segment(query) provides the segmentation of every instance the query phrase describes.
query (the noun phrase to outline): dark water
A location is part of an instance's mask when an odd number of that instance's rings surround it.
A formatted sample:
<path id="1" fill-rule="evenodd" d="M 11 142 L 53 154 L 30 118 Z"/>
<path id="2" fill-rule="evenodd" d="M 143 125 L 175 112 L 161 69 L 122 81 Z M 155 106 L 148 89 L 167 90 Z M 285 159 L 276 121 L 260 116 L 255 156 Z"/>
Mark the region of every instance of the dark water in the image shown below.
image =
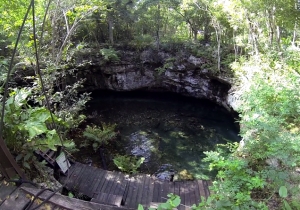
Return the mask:
<path id="1" fill-rule="evenodd" d="M 166 175 L 173 175 L 185 170 L 195 178 L 206 178 L 209 174 L 206 169 L 208 165 L 202 162 L 203 156 L 203 151 L 212 150 L 216 144 L 239 140 L 237 127 L 232 116 L 223 108 L 205 100 L 201 100 L 185 97 L 170 93 L 128 92 L 124 93 L 108 92 L 97 92 L 92 95 L 93 99 L 88 105 L 87 112 L 89 123 L 99 125 L 103 122 L 108 123 L 117 123 L 117 129 L 120 133 L 119 137 L 110 149 L 107 162 L 112 159 L 115 154 L 130 154 L 138 156 L 144 156 L 146 159 L 141 168 L 143 172 L 157 175 L 162 178 Z M 82 152 L 82 157 L 87 156 L 83 154 L 92 154 Z"/>

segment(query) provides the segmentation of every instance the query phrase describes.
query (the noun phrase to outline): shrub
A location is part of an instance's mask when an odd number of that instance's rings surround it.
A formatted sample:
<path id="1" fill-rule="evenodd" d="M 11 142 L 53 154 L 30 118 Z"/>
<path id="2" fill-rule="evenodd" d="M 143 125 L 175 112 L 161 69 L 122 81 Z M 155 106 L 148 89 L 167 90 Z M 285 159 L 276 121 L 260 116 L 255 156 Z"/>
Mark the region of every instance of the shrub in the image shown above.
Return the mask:
<path id="1" fill-rule="evenodd" d="M 83 134 L 92 144 L 94 150 L 97 151 L 99 148 L 101 146 L 108 143 L 110 141 L 114 139 L 117 135 L 116 131 L 115 133 L 116 124 L 107 124 L 103 123 L 101 128 L 96 126 L 87 126 Z M 81 146 L 86 146 L 88 142 L 84 142 Z"/>
<path id="2" fill-rule="evenodd" d="M 145 159 L 144 157 L 138 158 L 134 156 L 122 155 L 117 155 L 113 160 L 114 164 L 123 172 L 128 173 L 132 173 L 134 174 L 138 172 L 137 170 L 141 165 L 144 161 Z"/>
<path id="3" fill-rule="evenodd" d="M 105 63 L 110 62 L 116 62 L 120 60 L 118 56 L 116 51 L 111 47 L 110 46 L 107 50 L 106 48 L 100 50 L 101 55 L 103 56 L 104 60 Z"/>
<path id="4" fill-rule="evenodd" d="M 13 151 L 18 154 L 17 160 L 23 160 L 22 164 L 26 168 L 30 169 L 30 162 L 32 161 L 33 151 L 49 149 L 56 150 L 56 146 L 61 145 L 61 142 L 57 132 L 54 128 L 49 110 L 44 107 L 32 107 L 26 102 L 32 93 L 30 88 L 24 88 L 20 89 L 14 88 L 16 89 L 11 89 L 9 97 L 6 102 L 5 106 L 4 127 L 4 131 L 3 135 L 7 145 L 11 151 Z M 60 118 L 54 115 L 52 115 L 56 124 L 67 129 L 67 124 Z M 75 144 L 71 141 L 65 140 L 63 145 L 70 149 L 75 149 Z"/>

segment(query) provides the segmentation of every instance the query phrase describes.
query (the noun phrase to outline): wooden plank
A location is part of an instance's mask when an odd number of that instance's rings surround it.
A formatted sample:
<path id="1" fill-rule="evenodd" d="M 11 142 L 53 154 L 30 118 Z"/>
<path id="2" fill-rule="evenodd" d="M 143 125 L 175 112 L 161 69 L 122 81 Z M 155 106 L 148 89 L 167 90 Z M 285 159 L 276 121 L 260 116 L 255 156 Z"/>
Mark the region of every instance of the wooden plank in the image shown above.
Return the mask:
<path id="1" fill-rule="evenodd" d="M 46 202 L 46 203 L 39 207 L 38 210 L 65 210 L 67 209 L 56 205 L 49 202 Z M 31 205 L 30 209 L 34 209 L 34 208 L 38 207 L 39 204 L 43 202 L 41 199 L 36 199 L 32 205 Z"/>
<path id="2" fill-rule="evenodd" d="M 92 197 L 92 198 L 96 198 L 98 193 L 100 190 L 98 192 L 99 186 L 99 184 L 101 188 L 102 186 L 102 185 L 105 180 L 105 178 L 107 171 L 103 170 L 97 170 L 96 174 L 97 173 L 98 174 L 95 179 L 93 183 L 94 183 L 94 185 L 92 189 L 93 196 Z"/>
<path id="3" fill-rule="evenodd" d="M 136 198 L 136 208 L 139 206 L 137 205 L 142 203 L 142 199 L 143 193 L 146 189 L 145 190 L 145 186 L 146 178 L 147 180 L 146 174 L 143 174 L 141 178 L 141 182 L 138 188 L 138 192 Z"/>
<path id="4" fill-rule="evenodd" d="M 174 195 L 175 191 L 174 193 L 175 187 L 174 182 L 169 182 L 169 193 L 173 193 Z"/>
<path id="5" fill-rule="evenodd" d="M 169 183 L 171 182 L 167 181 L 162 181 L 161 194 L 161 198 L 162 202 L 166 202 L 168 198 L 167 195 L 170 193 L 169 188 Z"/>
<path id="6" fill-rule="evenodd" d="M 66 175 L 60 176 L 59 179 L 60 183 L 65 184 L 65 182 L 67 186 L 68 183 L 67 182 L 71 180 L 69 179 L 68 181 L 68 177 L 71 177 L 76 167 L 75 168 L 75 164 L 72 164 L 69 169 L 66 173 Z"/>
<path id="7" fill-rule="evenodd" d="M 101 192 L 105 193 L 109 193 L 110 195 L 110 190 L 114 184 L 115 181 L 118 177 L 118 173 L 108 171 L 108 173 L 106 177 L 106 180 L 101 190 Z"/>
<path id="8" fill-rule="evenodd" d="M 9 196 L 9 195 L 15 191 L 17 187 L 14 185 L 5 181 L 3 181 L 1 182 L 0 191 L 0 206 Z"/>
<path id="9" fill-rule="evenodd" d="M 180 190 L 179 188 L 180 193 L 179 195 L 181 199 L 181 204 L 183 205 L 178 206 L 178 210 L 185 210 L 185 205 L 184 207 L 185 203 L 185 196 L 186 190 L 185 185 L 185 181 L 181 181 L 180 183 L 179 181 L 180 188 Z"/>
<path id="10" fill-rule="evenodd" d="M 96 170 L 97 172 L 97 168 L 95 167 L 89 167 L 90 172 L 90 176 L 88 177 L 87 178 L 84 183 L 82 187 L 82 193 L 87 196 L 91 198 L 93 197 L 93 193 L 91 189 L 93 188 L 94 184 L 93 182 L 95 178 L 97 175 Z"/>
<path id="11" fill-rule="evenodd" d="M 198 180 L 195 180 L 194 182 L 195 192 L 194 190 L 195 198 L 195 204 L 199 204 L 201 201 L 200 193 L 198 184 Z"/>
<path id="12" fill-rule="evenodd" d="M 126 197 L 124 197 L 124 206 L 129 207 L 132 197 L 132 194 L 135 186 L 134 186 L 135 184 L 134 179 L 132 176 L 128 181 L 126 192 Z"/>
<path id="13" fill-rule="evenodd" d="M 161 202 L 161 191 L 160 187 L 161 187 L 159 182 L 160 181 L 156 180 L 155 179 L 154 184 L 153 197 L 152 202 L 159 202 L 157 203 Z"/>
<path id="14" fill-rule="evenodd" d="M 150 207 L 150 201 L 151 203 L 153 199 L 154 187 L 154 180 L 151 176 L 150 178 L 150 182 L 148 194 L 147 199 L 148 202 L 147 202 Z"/>
<path id="15" fill-rule="evenodd" d="M 198 191 L 197 183 L 194 182 L 196 181 L 191 181 L 190 184 L 190 192 L 189 197 L 190 195 L 190 201 L 191 205 L 196 204 L 198 204 L 197 201 L 196 195 L 196 191 Z"/>
<path id="16" fill-rule="evenodd" d="M 204 188 L 206 197 L 207 199 L 210 195 L 210 192 L 209 187 L 211 184 L 211 182 L 206 180 L 204 182 L 203 180 L 204 186 Z"/>
<path id="17" fill-rule="evenodd" d="M 110 181 L 112 181 L 110 186 L 108 186 L 106 190 L 108 192 L 106 193 L 113 194 L 114 194 L 115 190 L 115 189 L 119 183 L 119 181 L 121 177 L 122 173 L 121 172 L 117 172 L 117 174 L 115 171 L 114 175 L 114 179 L 112 180 Z"/>
<path id="18" fill-rule="evenodd" d="M 141 198 L 143 192 L 143 188 L 145 181 L 146 175 L 142 174 L 144 175 L 140 175 L 136 181 L 137 183 L 136 194 L 133 194 L 132 204 L 131 206 L 132 208 L 136 208 L 137 209 L 139 203 L 140 205 L 142 198 L 142 196 Z"/>
<path id="19" fill-rule="evenodd" d="M 98 189 L 97 187 L 96 193 L 105 193 L 105 191 L 107 187 L 107 185 L 112 181 L 110 180 L 114 178 L 112 177 L 114 177 L 112 172 L 108 171 L 107 172 L 106 170 L 105 175 L 102 179 L 100 183 L 98 185 Z"/>
<path id="20" fill-rule="evenodd" d="M 59 206 L 65 209 L 76 210 L 90 209 L 97 210 L 99 209 L 104 210 L 125 210 L 130 208 L 128 208 L 118 207 L 95 203 L 81 200 L 68 197 L 69 196 L 64 196 L 60 194 L 56 193 L 49 199 L 49 203 L 56 204 L 54 205 Z M 20 189 L 32 195 L 36 195 L 40 190 L 40 189 L 29 188 L 27 187 L 23 187 Z M 46 191 L 38 197 L 42 200 L 44 200 L 50 196 L 53 193 L 49 191 Z"/>
<path id="21" fill-rule="evenodd" d="M 125 178 L 124 174 L 120 172 L 119 173 L 119 177 L 115 180 L 115 184 L 112 188 L 111 190 L 111 194 L 123 196 L 125 191 L 127 180 Z"/>
<path id="22" fill-rule="evenodd" d="M 142 198 L 141 196 L 141 203 L 139 203 L 145 207 L 143 208 L 147 208 L 149 204 L 149 202 L 147 202 L 148 194 L 149 196 L 149 191 L 151 180 L 150 176 L 149 175 L 145 175 L 145 180 L 142 193 L 141 194 Z"/>
<path id="23" fill-rule="evenodd" d="M 73 179 L 73 189 L 78 192 L 81 192 L 79 187 L 80 187 L 82 180 L 86 179 L 85 178 L 84 176 L 83 178 L 83 174 L 87 166 L 82 164 L 79 165 L 80 169 L 81 170 L 76 171 L 79 172 L 75 174 L 75 173 L 73 174 L 71 179 Z"/>
<path id="24" fill-rule="evenodd" d="M 74 168 L 72 172 L 73 173 L 69 175 L 69 180 L 66 180 L 66 185 L 65 185 L 67 189 L 72 190 L 76 190 L 74 189 L 75 185 L 75 181 L 78 177 L 82 169 L 81 165 L 79 163 L 75 163 L 77 164 L 74 164 L 73 168 L 74 166 Z"/>
<path id="25" fill-rule="evenodd" d="M 3 210 L 21 210 L 25 209 L 26 206 L 30 203 L 30 199 L 28 198 L 24 192 L 18 189 L 17 189 L 1 204 L 0 209 Z"/>
<path id="26" fill-rule="evenodd" d="M 99 196 L 96 198 L 92 198 L 91 202 L 94 202 L 102 204 L 106 204 L 120 207 L 121 205 L 122 200 L 122 196 L 115 195 L 106 193 L 99 193 Z"/>
<path id="27" fill-rule="evenodd" d="M 174 194 L 180 196 L 180 182 L 174 182 Z"/>
<path id="28" fill-rule="evenodd" d="M 96 192 L 98 185 L 103 177 L 105 176 L 106 171 L 104 170 L 100 170 L 96 169 L 94 172 L 95 174 L 94 179 L 92 181 L 92 186 L 90 192 L 91 190 L 90 195 L 91 195 L 90 197 L 92 198 L 97 196 L 97 192 Z"/>
<path id="29" fill-rule="evenodd" d="M 136 205 L 136 197 L 138 193 L 138 189 L 141 182 L 141 177 L 142 176 L 138 175 L 134 177 L 134 181 L 133 190 L 131 194 L 131 198 L 129 203 L 128 206 L 128 207 L 135 208 L 136 208 L 135 203 Z"/>
<path id="30" fill-rule="evenodd" d="M 86 165 L 84 169 L 81 173 L 82 173 L 80 179 L 81 180 L 78 180 L 79 185 L 78 190 L 80 192 L 85 195 L 87 195 L 82 192 L 86 191 L 85 188 L 86 190 L 86 186 L 87 182 L 91 179 L 89 179 L 92 174 L 92 172 L 91 174 L 93 168 L 90 166 Z"/>
<path id="31" fill-rule="evenodd" d="M 200 198 L 200 202 L 202 202 L 202 198 L 201 197 L 206 197 L 204 188 L 203 181 L 201 180 L 197 180 L 200 194 Z"/>
<path id="32" fill-rule="evenodd" d="M 192 195 L 194 190 L 193 189 L 192 183 L 194 183 L 190 181 L 186 181 L 184 182 L 185 190 L 185 205 L 184 203 L 185 207 L 185 210 L 189 210 L 191 206 L 193 203 L 191 201 L 191 193 Z"/>
<path id="33" fill-rule="evenodd" d="M 107 174 L 106 179 L 102 187 L 101 191 L 98 191 L 98 194 L 94 201 L 96 201 L 100 203 L 104 203 L 114 205 L 120 206 L 122 198 L 122 196 L 120 202 L 119 201 L 119 197 L 112 196 L 111 191 L 110 193 L 111 188 L 114 184 L 115 181 L 119 174 L 110 172 L 112 173 L 108 173 L 108 176 Z M 115 203 L 114 199 L 110 197 L 113 197 L 117 199 L 117 202 Z M 112 203 L 109 202 L 111 201 Z"/>

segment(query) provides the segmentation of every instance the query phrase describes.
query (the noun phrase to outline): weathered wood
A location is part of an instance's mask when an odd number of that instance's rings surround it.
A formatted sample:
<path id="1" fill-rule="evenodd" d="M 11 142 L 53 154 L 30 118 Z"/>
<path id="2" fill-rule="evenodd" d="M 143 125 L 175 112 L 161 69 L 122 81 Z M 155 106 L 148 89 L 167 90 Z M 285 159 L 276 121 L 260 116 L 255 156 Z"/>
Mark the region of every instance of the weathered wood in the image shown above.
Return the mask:
<path id="1" fill-rule="evenodd" d="M 98 174 L 95 178 L 93 182 L 93 186 L 91 190 L 92 192 L 92 196 L 90 197 L 95 197 L 97 196 L 97 192 L 99 191 L 97 191 L 99 183 L 102 183 L 105 178 L 106 174 L 106 171 L 98 171 L 101 173 L 98 173 Z"/>
<path id="2" fill-rule="evenodd" d="M 95 203 L 81 200 L 68 197 L 69 196 L 64 196 L 60 194 L 56 193 L 56 194 L 52 196 L 49 200 L 49 203 L 51 203 L 57 206 L 59 206 L 66 209 L 75 210 L 99 210 L 97 209 L 106 210 L 121 210 L 130 209 L 128 208 L 118 207 Z M 22 187 L 21 190 L 23 190 L 27 193 L 32 194 L 30 195 L 35 195 L 41 190 L 39 189 L 30 188 L 26 187 Z M 44 191 L 41 195 L 37 196 L 42 200 L 44 200 L 50 196 L 53 193 L 49 191 Z"/>
<path id="3" fill-rule="evenodd" d="M 210 196 L 210 194 L 209 185 L 210 185 L 212 184 L 208 182 L 210 181 L 203 180 L 203 184 L 205 193 L 205 196 L 206 198 Z"/>
<path id="4" fill-rule="evenodd" d="M 180 182 L 176 182 L 178 181 L 174 182 L 174 194 L 180 196 Z"/>
<path id="5" fill-rule="evenodd" d="M 170 191 L 170 187 L 169 183 L 171 182 L 167 181 L 163 181 L 162 183 L 161 194 L 161 198 L 162 202 L 166 202 L 168 198 L 167 196 L 169 193 L 173 193 L 171 192 Z"/>
<path id="6" fill-rule="evenodd" d="M 142 194 L 143 187 L 145 179 L 145 176 L 143 175 L 137 175 L 134 180 L 135 186 L 134 184 L 134 189 L 133 189 L 131 201 L 128 206 L 132 208 L 138 209 L 137 208 L 138 204 L 142 201 L 141 200 L 140 194 Z"/>
<path id="7" fill-rule="evenodd" d="M 87 180 L 83 181 L 83 185 L 81 187 L 82 192 L 85 196 L 86 195 L 91 198 L 93 197 L 93 191 L 91 190 L 93 185 L 94 185 L 94 182 L 93 182 L 95 178 L 96 177 L 98 176 L 97 169 L 96 167 L 88 167 L 92 169 L 90 169 L 90 175 L 85 179 Z"/>
<path id="8" fill-rule="evenodd" d="M 131 195 L 130 193 L 131 198 L 129 204 L 128 202 L 128 207 L 135 208 L 136 208 L 135 203 L 136 205 L 136 198 L 138 191 L 138 189 L 141 181 L 140 177 L 141 178 L 139 174 L 138 176 L 134 177 L 133 176 L 133 180 L 132 184 L 133 188 L 131 189 L 133 189 Z"/>
<path id="9" fill-rule="evenodd" d="M 185 196 L 184 194 L 185 200 L 184 198 L 185 202 L 184 204 L 185 206 L 185 210 L 191 209 L 189 208 L 195 203 L 193 203 L 191 197 L 192 199 L 192 194 L 194 194 L 194 190 L 193 185 L 196 184 L 192 181 L 186 181 L 184 182 L 185 192 Z"/>
<path id="10" fill-rule="evenodd" d="M 102 193 L 102 192 L 98 194 L 97 198 L 92 198 L 91 202 L 99 203 L 102 204 L 106 204 L 114 206 L 116 206 L 120 207 L 121 206 L 122 198 L 124 197 L 117 195 L 110 194 L 106 193 Z"/>
<path id="11" fill-rule="evenodd" d="M 116 178 L 117 178 L 118 174 L 119 173 L 116 173 L 110 172 L 106 177 L 105 183 L 104 183 L 102 188 L 101 191 L 102 192 L 106 193 L 110 193 L 110 190 L 114 183 Z"/>
<path id="12" fill-rule="evenodd" d="M 1 204 L 0 209 L 3 210 L 22 210 L 30 203 L 30 199 L 28 198 L 24 192 L 18 189 L 15 189 L 3 203 Z"/>
<path id="13" fill-rule="evenodd" d="M 178 210 L 185 210 L 185 205 L 184 207 L 185 203 L 185 197 L 186 189 L 184 185 L 185 182 L 183 181 L 179 183 L 180 189 L 179 187 L 180 195 L 179 193 L 181 200 L 181 204 L 183 205 L 178 206 Z"/>
<path id="14" fill-rule="evenodd" d="M 200 202 L 202 202 L 202 198 L 201 197 L 205 197 L 206 196 L 205 193 L 203 182 L 202 180 L 197 180 L 198 185 L 200 194 L 200 198 Z"/>
<path id="15" fill-rule="evenodd" d="M 112 191 L 113 189 L 112 189 L 115 183 L 120 175 L 118 172 L 116 176 L 112 176 L 115 174 L 111 173 L 106 178 L 106 180 L 101 190 L 96 193 L 98 193 L 97 197 L 92 199 L 95 202 L 119 206 L 121 205 L 122 199 L 123 196 L 114 195 Z"/>
<path id="16" fill-rule="evenodd" d="M 132 196 L 135 186 L 134 178 L 132 177 L 128 179 L 128 183 L 126 191 L 126 195 L 124 199 L 125 203 L 124 206 L 129 206 L 132 199 Z"/>
<path id="17" fill-rule="evenodd" d="M 83 170 L 80 178 L 78 181 L 79 185 L 78 187 L 78 191 L 83 193 L 84 194 L 83 192 L 86 191 L 85 187 L 87 182 L 88 182 L 91 175 L 91 172 L 93 168 L 89 167 L 85 167 L 85 170 Z"/>
<path id="18" fill-rule="evenodd" d="M 13 185 L 12 184 L 5 181 L 3 181 L 1 182 L 0 191 L 0 205 L 8 198 L 11 193 L 13 193 L 13 191 L 15 191 L 17 187 Z"/>
<path id="19" fill-rule="evenodd" d="M 116 206 L 123 206 L 127 208 L 131 208 L 136 209 L 139 203 L 145 207 L 149 207 L 151 202 L 161 203 L 166 201 L 168 199 L 167 194 L 172 193 L 181 197 L 182 204 L 177 208 L 181 210 L 190 209 L 191 204 L 199 204 L 201 196 L 206 197 L 209 195 L 208 182 L 200 180 L 192 181 L 180 181 L 176 182 L 160 181 L 148 175 L 138 175 L 130 177 L 130 178 L 119 172 L 113 172 L 100 169 L 78 163 L 77 163 L 71 167 L 70 171 L 72 174 L 68 183 L 68 189 L 71 190 L 77 189 L 77 191 L 92 198 L 95 202 L 108 204 Z"/>
<path id="20" fill-rule="evenodd" d="M 149 176 L 150 175 L 145 175 L 145 180 L 142 193 L 141 194 L 141 200 L 140 204 L 144 206 L 146 208 L 149 202 L 147 200 L 149 193 L 149 191 L 151 179 Z"/>
<path id="21" fill-rule="evenodd" d="M 137 193 L 136 199 L 137 198 L 135 202 L 135 203 L 136 208 L 138 204 L 141 204 L 142 200 L 142 196 L 143 192 L 145 189 L 144 190 L 145 183 L 147 178 L 145 174 L 144 173 L 141 177 L 141 178 L 140 182 L 141 181 L 138 186 Z"/>
<path id="22" fill-rule="evenodd" d="M 37 209 L 39 210 L 67 210 L 67 209 L 53 204 L 48 202 L 44 204 Z M 38 207 L 38 205 L 42 202 L 43 202 L 42 200 L 38 199 L 36 199 L 33 204 L 32 204 L 30 209 L 34 209 L 34 208 Z"/>
<path id="23" fill-rule="evenodd" d="M 148 206 L 150 206 L 150 201 L 151 203 L 153 199 L 154 187 L 154 180 L 151 176 L 150 181 L 150 183 L 148 191 L 148 195 L 147 200 Z"/>
<path id="24" fill-rule="evenodd" d="M 107 183 L 107 177 L 108 177 L 112 174 L 108 171 L 105 171 L 100 181 L 99 183 L 98 181 L 98 185 L 94 193 L 95 193 L 95 196 L 92 197 L 97 197 L 98 193 L 101 193 L 101 191 L 105 183 L 106 181 Z"/>
<path id="25" fill-rule="evenodd" d="M 197 201 L 196 195 L 196 191 L 198 191 L 197 182 L 193 181 L 191 182 L 189 182 L 189 187 L 190 191 L 189 196 L 191 206 L 193 204 L 198 204 Z"/>
<path id="26" fill-rule="evenodd" d="M 123 196 L 125 190 L 125 186 L 122 187 L 122 184 L 126 184 L 125 175 L 120 172 L 119 171 L 118 175 L 115 180 L 113 185 L 110 190 L 111 194 L 117 195 L 121 195 Z"/>
<path id="27" fill-rule="evenodd" d="M 194 180 L 195 183 L 194 185 L 195 189 L 195 193 L 194 191 L 195 197 L 195 204 L 199 204 L 201 201 L 200 193 L 197 179 L 195 182 Z"/>
<path id="28" fill-rule="evenodd" d="M 85 171 L 86 165 L 83 165 L 79 168 L 82 169 L 77 171 L 79 172 L 75 174 L 74 172 L 72 176 L 72 177 L 76 177 L 72 180 L 74 180 L 73 185 L 73 189 L 76 191 L 80 192 L 80 186 L 83 179 L 84 181 L 85 177 L 82 176 L 84 171 Z"/>
<path id="29" fill-rule="evenodd" d="M 1 135 L 0 136 L 0 169 L 3 175 L 8 179 L 13 179 L 17 176 L 19 176 L 24 180 L 26 180 L 25 174 L 23 172 L 8 149 Z M 2 135 L 2 130 L 0 130 L 0 132 Z M 2 127 L 1 123 L 0 126 L 1 127 Z"/>
<path id="30" fill-rule="evenodd" d="M 68 188 L 74 190 L 74 188 L 76 181 L 75 183 L 76 178 L 80 175 L 80 171 L 83 169 L 77 165 L 80 165 L 77 163 L 75 163 L 73 167 L 74 167 L 74 169 L 70 174 L 68 178 L 70 178 L 65 180 L 66 182 L 66 188 Z"/>

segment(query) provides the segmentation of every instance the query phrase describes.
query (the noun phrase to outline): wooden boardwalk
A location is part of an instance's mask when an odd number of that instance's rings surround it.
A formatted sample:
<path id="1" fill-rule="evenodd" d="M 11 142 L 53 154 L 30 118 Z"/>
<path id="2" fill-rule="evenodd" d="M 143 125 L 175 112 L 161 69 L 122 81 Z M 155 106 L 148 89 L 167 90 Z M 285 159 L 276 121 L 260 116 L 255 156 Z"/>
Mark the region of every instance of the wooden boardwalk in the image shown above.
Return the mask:
<path id="1" fill-rule="evenodd" d="M 188 210 L 193 204 L 197 204 L 201 201 L 201 197 L 208 197 L 210 193 L 208 187 L 210 182 L 201 180 L 172 182 L 168 181 L 161 181 L 149 175 L 141 175 L 129 176 L 119 172 L 108 171 L 79 163 L 75 163 L 69 170 L 69 178 L 67 181 L 67 177 L 61 177 L 61 182 L 64 183 L 66 188 L 71 191 L 81 193 L 91 198 L 92 203 L 93 202 L 131 209 L 137 209 L 138 204 L 142 204 L 146 208 L 150 207 L 153 203 L 165 202 L 167 199 L 167 194 L 172 193 L 181 196 L 181 205 L 177 208 L 180 210 Z"/>
<path id="2" fill-rule="evenodd" d="M 50 196 L 52 195 L 52 197 L 40 207 L 36 210 L 98 210 L 125 210 L 128 208 L 125 208 L 108 205 L 91 202 L 81 200 L 68 197 L 57 193 L 53 195 L 51 191 L 47 190 L 42 192 L 35 201 L 31 204 L 33 197 L 38 194 L 42 190 L 36 188 L 31 185 L 27 184 L 23 184 L 19 187 L 16 187 L 14 184 L 6 182 L 4 179 L 0 183 L 0 210 L 22 210 L 26 209 L 31 205 L 30 209 L 34 209 L 36 207 Z"/>

